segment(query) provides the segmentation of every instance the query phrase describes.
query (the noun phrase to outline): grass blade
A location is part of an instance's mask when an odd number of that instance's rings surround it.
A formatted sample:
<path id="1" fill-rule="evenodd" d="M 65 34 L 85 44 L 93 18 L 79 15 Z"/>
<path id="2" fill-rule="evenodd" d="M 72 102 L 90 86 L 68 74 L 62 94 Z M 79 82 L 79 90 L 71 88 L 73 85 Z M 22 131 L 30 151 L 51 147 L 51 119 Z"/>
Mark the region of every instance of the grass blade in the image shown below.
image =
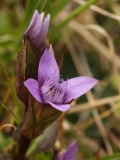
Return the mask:
<path id="1" fill-rule="evenodd" d="M 57 34 L 55 33 L 57 32 L 61 29 L 71 20 L 77 15 L 82 13 L 86 10 L 93 4 L 97 2 L 99 0 L 90 0 L 88 1 L 82 6 L 77 7 L 77 8 L 70 13 L 69 16 L 60 23 L 54 28 L 55 29 L 51 31 L 52 36 L 53 35 Z"/>
<path id="2" fill-rule="evenodd" d="M 11 110 L 7 107 L 1 102 L 0 101 L 0 106 L 4 107 L 12 117 L 13 117 L 17 124 L 20 124 L 20 121 L 18 119 Z"/>

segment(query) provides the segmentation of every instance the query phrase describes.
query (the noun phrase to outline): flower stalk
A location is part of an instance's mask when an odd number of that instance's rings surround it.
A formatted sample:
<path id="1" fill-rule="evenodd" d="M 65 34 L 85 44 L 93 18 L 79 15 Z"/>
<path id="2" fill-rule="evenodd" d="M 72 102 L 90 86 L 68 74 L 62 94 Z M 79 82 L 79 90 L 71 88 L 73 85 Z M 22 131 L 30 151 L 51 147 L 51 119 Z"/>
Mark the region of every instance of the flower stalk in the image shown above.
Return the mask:
<path id="1" fill-rule="evenodd" d="M 18 152 L 14 160 L 21 160 L 22 157 L 22 160 L 25 160 L 26 159 L 25 156 L 30 144 L 31 140 L 27 138 L 23 135 L 22 134 L 20 138 L 19 145 Z"/>

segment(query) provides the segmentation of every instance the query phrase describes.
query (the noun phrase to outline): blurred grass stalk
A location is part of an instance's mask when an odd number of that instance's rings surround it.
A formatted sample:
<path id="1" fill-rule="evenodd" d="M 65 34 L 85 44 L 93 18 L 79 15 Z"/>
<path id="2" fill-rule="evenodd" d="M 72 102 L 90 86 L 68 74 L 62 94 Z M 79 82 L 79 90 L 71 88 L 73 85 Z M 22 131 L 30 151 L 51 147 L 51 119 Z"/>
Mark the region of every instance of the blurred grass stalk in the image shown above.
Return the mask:
<path id="1" fill-rule="evenodd" d="M 65 27 L 65 24 L 66 26 L 68 22 L 72 20 L 75 16 L 82 13 L 87 10 L 90 6 L 98 1 L 99 0 L 90 0 L 88 1 L 82 6 L 77 7 L 77 8 L 70 13 L 69 16 L 60 23 L 55 27 L 54 28 L 50 33 L 53 37 L 54 36 L 56 35 L 56 31 L 57 32 L 63 28 Z"/>
<path id="2" fill-rule="evenodd" d="M 10 109 L 2 103 L 0 101 L 0 106 L 4 107 L 12 117 L 13 119 L 14 117 L 15 122 L 18 124 L 20 124 L 20 121 L 18 119 Z"/>
<path id="3" fill-rule="evenodd" d="M 100 160 L 119 160 L 120 158 L 120 153 L 116 153 L 116 154 L 109 156 L 104 157 L 100 157 Z M 91 158 L 88 160 L 96 160 L 96 158 Z"/>

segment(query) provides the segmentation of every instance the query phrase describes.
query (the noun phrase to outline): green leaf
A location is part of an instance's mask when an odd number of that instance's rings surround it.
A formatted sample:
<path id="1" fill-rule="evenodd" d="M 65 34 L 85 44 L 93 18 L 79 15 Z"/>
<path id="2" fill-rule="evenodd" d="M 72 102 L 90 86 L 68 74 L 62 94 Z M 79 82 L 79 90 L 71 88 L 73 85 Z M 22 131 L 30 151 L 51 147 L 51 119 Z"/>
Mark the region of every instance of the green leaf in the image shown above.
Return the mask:
<path id="1" fill-rule="evenodd" d="M 50 154 L 46 154 L 42 152 L 40 153 L 37 155 L 36 154 L 35 160 L 41 160 L 39 159 L 44 160 L 52 160 L 51 155 Z"/>

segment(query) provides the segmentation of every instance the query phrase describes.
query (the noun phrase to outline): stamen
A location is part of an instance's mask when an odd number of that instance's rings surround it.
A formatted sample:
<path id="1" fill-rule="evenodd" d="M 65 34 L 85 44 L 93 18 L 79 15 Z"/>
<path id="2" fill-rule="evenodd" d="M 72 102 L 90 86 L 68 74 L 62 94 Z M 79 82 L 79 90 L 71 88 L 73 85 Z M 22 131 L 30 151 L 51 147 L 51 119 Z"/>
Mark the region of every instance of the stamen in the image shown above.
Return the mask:
<path id="1" fill-rule="evenodd" d="M 60 79 L 58 82 L 58 78 L 54 78 L 54 79 L 51 77 L 47 77 L 42 87 L 41 86 L 41 90 L 43 97 L 43 99 L 45 102 L 48 101 L 58 104 L 62 104 L 64 100 L 64 97 L 66 89 L 65 87 L 66 85 L 61 84 L 63 83 L 63 79 Z"/>

